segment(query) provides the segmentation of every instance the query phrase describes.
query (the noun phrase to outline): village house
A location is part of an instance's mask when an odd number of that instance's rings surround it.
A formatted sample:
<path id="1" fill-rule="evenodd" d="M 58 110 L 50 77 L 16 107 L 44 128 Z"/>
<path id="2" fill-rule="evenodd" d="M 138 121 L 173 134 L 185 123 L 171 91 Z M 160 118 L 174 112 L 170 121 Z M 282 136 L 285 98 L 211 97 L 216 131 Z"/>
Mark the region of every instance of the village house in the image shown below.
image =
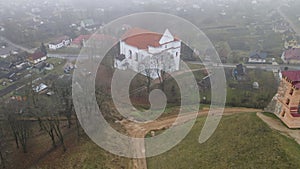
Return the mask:
<path id="1" fill-rule="evenodd" d="M 10 49 L 6 48 L 7 47 L 2 47 L 0 50 L 0 57 L 3 58 L 8 58 L 6 57 L 10 56 L 11 52 Z"/>
<path id="2" fill-rule="evenodd" d="M 28 56 L 28 61 L 33 64 L 36 64 L 47 59 L 47 55 L 42 52 L 36 52 Z"/>
<path id="3" fill-rule="evenodd" d="M 300 48 L 300 45 L 299 45 L 297 40 L 293 39 L 294 40 L 286 41 L 285 41 L 284 45 L 285 49 L 298 48 Z"/>
<path id="4" fill-rule="evenodd" d="M 16 48 L 7 44 L 8 43 L 1 43 L 0 46 L 0 57 L 2 58 L 6 58 L 12 55 L 14 55 L 18 54 L 18 51 L 20 51 Z"/>
<path id="5" fill-rule="evenodd" d="M 75 48 L 90 47 L 87 44 L 88 41 L 91 37 L 93 41 L 98 41 L 113 40 L 115 41 L 116 39 L 108 35 L 100 34 L 90 34 L 86 35 L 80 35 L 73 40 L 70 45 L 70 47 Z"/>
<path id="6" fill-rule="evenodd" d="M 181 41 L 176 38 L 172 35 L 168 29 L 162 34 L 146 31 L 136 29 L 129 30 L 130 33 L 127 32 L 124 39 L 120 41 L 120 54 L 115 58 L 114 65 L 115 68 L 122 70 L 130 69 L 134 71 L 150 77 L 154 79 L 159 77 L 159 70 L 163 70 L 170 73 L 179 70 L 180 57 L 181 47 Z"/>
<path id="7" fill-rule="evenodd" d="M 95 23 L 93 19 L 87 19 L 83 20 L 80 22 L 80 26 L 83 28 L 85 28 L 90 26 L 95 25 Z"/>
<path id="8" fill-rule="evenodd" d="M 293 64 L 299 64 L 300 62 L 300 48 L 293 48 L 289 49 L 283 52 L 282 57 L 281 55 L 281 59 L 282 59 L 284 63 Z"/>
<path id="9" fill-rule="evenodd" d="M 40 93 L 44 91 L 49 87 L 43 83 L 41 83 L 38 85 L 33 87 L 33 91 L 37 92 L 35 93 Z"/>
<path id="10" fill-rule="evenodd" d="M 288 31 L 290 31 L 290 27 L 288 23 L 283 21 L 278 21 L 273 27 L 273 31 L 276 33 L 284 33 Z"/>
<path id="11" fill-rule="evenodd" d="M 72 40 L 70 37 L 66 36 L 64 36 L 57 38 L 55 41 L 51 42 L 50 42 L 48 46 L 50 50 L 56 50 L 62 48 L 71 44 Z"/>
<path id="12" fill-rule="evenodd" d="M 76 48 L 80 48 L 84 46 L 85 42 L 92 36 L 90 35 L 80 35 L 74 39 L 73 40 L 70 45 L 70 47 Z"/>
<path id="13" fill-rule="evenodd" d="M 84 19 L 86 20 L 82 20 L 80 23 L 80 29 L 84 29 L 88 31 L 93 31 L 100 27 L 101 25 L 102 24 L 94 23 L 96 22 L 92 19 Z"/>
<path id="14" fill-rule="evenodd" d="M 300 128 L 300 71 L 284 71 L 281 73 L 282 77 L 278 91 L 275 97 L 277 101 L 274 114 L 275 113 L 289 128 Z"/>
<path id="15" fill-rule="evenodd" d="M 260 52 L 256 51 L 251 53 L 250 53 L 248 61 L 248 63 L 266 63 L 267 55 L 267 53 L 265 52 Z"/>

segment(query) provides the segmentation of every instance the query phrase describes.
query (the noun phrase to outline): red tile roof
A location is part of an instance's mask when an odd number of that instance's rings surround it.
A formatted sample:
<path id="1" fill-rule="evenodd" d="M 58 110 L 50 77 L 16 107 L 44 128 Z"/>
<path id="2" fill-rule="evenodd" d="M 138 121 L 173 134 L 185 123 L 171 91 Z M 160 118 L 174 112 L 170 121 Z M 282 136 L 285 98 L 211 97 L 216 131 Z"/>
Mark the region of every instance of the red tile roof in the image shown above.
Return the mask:
<path id="1" fill-rule="evenodd" d="M 81 43 L 84 39 L 85 41 L 91 38 L 95 40 L 111 40 L 116 41 L 116 38 L 112 37 L 108 35 L 102 34 L 91 34 L 87 35 L 81 35 L 76 38 L 72 41 L 72 44 L 81 45 Z"/>
<path id="2" fill-rule="evenodd" d="M 132 28 L 126 31 L 124 35 L 123 34 L 122 39 L 128 38 L 128 37 L 140 34 L 147 33 L 155 33 L 148 30 L 140 28 L 134 27 L 136 28 Z"/>
<path id="3" fill-rule="evenodd" d="M 47 56 L 42 52 L 36 52 L 32 54 L 28 57 L 28 59 L 33 60 L 39 59 L 45 56 Z"/>
<path id="4" fill-rule="evenodd" d="M 159 42 L 162 36 L 161 34 L 153 33 L 142 33 L 144 34 L 140 34 L 129 37 L 125 39 L 124 40 L 126 44 L 136 47 L 139 49 L 146 49 L 149 47 L 147 46 L 158 47 L 160 46 Z"/>
<path id="5" fill-rule="evenodd" d="M 83 40 L 87 40 L 92 36 L 90 35 L 81 35 L 77 37 L 78 38 L 73 39 L 72 44 L 81 45 L 81 43 Z"/>
<path id="6" fill-rule="evenodd" d="M 294 117 L 300 117 L 300 114 L 296 113 L 292 113 L 290 114 Z"/>
<path id="7" fill-rule="evenodd" d="M 293 60 L 297 59 L 295 60 L 300 60 L 300 48 L 291 48 L 293 49 L 286 50 L 284 56 L 285 59 L 288 60 Z"/>
<path id="8" fill-rule="evenodd" d="M 132 46 L 136 47 L 139 49 L 146 49 L 149 47 L 147 46 L 157 47 L 161 46 L 159 43 L 160 39 L 162 38 L 163 34 L 161 34 L 149 31 L 144 29 L 138 28 L 133 28 L 131 29 L 130 29 L 124 34 L 122 38 L 125 43 Z M 175 38 L 174 41 L 178 41 L 178 38 Z"/>
<path id="9" fill-rule="evenodd" d="M 300 72 L 299 70 L 297 71 L 283 71 L 282 73 L 283 77 L 287 78 L 290 82 L 291 81 L 294 86 L 298 89 L 300 89 Z"/>

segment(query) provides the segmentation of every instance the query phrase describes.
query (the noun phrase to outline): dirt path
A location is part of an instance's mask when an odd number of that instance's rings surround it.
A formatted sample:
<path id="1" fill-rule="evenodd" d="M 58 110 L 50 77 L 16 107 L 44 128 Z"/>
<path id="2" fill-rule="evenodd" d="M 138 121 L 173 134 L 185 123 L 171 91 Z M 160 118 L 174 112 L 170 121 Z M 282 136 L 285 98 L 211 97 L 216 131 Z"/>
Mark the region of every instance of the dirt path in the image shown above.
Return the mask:
<path id="1" fill-rule="evenodd" d="M 182 115 L 179 117 L 175 115 L 170 116 L 161 118 L 151 122 L 145 123 L 135 123 L 128 120 L 123 120 L 121 123 L 126 129 L 129 134 L 133 137 L 142 138 L 144 138 L 147 133 L 153 130 L 160 130 L 164 128 L 168 128 L 171 127 L 177 118 L 181 118 L 180 119 L 177 124 L 178 125 L 182 124 L 193 119 L 195 114 L 189 113 L 186 114 Z M 245 108 L 225 108 L 224 111 L 223 115 L 230 115 L 238 113 L 257 112 L 262 112 L 262 110 Z M 146 158 L 142 158 L 138 159 L 133 159 L 133 169 L 147 169 L 147 167 Z M 139 144 L 135 145 L 137 153 L 145 153 L 145 149 L 144 144 Z M 207 115 L 209 111 L 208 109 L 204 109 L 198 113 L 198 117 L 199 116 Z"/>
<path id="2" fill-rule="evenodd" d="M 278 120 L 275 119 L 271 117 L 266 116 L 261 113 L 257 113 L 257 116 L 261 119 L 266 123 L 270 126 L 269 127 L 280 132 L 280 133 L 284 135 L 293 138 L 299 145 L 300 143 L 300 130 L 295 130 L 289 129 L 285 126 Z"/>

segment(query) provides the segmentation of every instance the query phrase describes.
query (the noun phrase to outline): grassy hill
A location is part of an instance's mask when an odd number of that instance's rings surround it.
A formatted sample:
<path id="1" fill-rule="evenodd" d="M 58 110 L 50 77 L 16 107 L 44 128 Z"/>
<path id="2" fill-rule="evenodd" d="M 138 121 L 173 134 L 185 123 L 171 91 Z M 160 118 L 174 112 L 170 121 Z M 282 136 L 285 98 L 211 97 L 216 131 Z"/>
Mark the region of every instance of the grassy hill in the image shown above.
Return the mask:
<path id="1" fill-rule="evenodd" d="M 90 140 L 86 136 L 78 143 L 73 140 L 74 143 L 69 143 L 69 149 L 65 154 L 60 151 L 55 151 L 51 153 L 39 163 L 38 167 L 42 169 L 107 169 L 122 168 L 124 169 L 129 167 L 129 159 L 117 156 L 110 153 L 104 150 Z"/>
<path id="2" fill-rule="evenodd" d="M 217 130 L 208 141 L 202 144 L 197 143 L 200 132 L 206 118 L 204 117 L 199 118 L 191 131 L 185 139 L 178 145 L 169 151 L 161 155 L 147 159 L 148 169 L 155 169 L 159 168 L 168 169 L 177 169 L 222 168 L 300 168 L 300 146 L 294 141 L 269 128 L 266 124 L 257 117 L 255 113 L 250 113 L 246 114 L 237 114 L 223 117 Z"/>

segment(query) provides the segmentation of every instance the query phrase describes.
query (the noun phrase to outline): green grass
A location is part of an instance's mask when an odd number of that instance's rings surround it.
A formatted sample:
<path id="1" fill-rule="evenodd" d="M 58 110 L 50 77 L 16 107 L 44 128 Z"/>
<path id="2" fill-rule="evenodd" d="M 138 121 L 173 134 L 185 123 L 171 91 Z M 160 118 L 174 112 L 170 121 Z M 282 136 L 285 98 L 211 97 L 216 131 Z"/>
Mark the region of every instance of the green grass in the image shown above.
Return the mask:
<path id="1" fill-rule="evenodd" d="M 187 168 L 191 169 L 210 168 L 300 168 L 300 163 L 299 159 L 300 155 L 300 147 L 296 142 L 272 130 L 253 113 L 247 114 L 239 114 L 223 117 L 216 131 L 208 141 L 202 144 L 198 144 L 198 138 L 205 119 L 205 117 L 198 118 L 196 123 L 192 130 L 182 142 L 169 151 L 156 157 L 152 157 L 147 159 L 148 168 L 151 169 L 161 168 L 166 169 L 183 169 Z"/>
<path id="2" fill-rule="evenodd" d="M 203 69 L 204 67 L 202 65 L 190 63 L 186 63 L 187 65 L 191 70 L 196 69 Z"/>
<path id="3" fill-rule="evenodd" d="M 68 47 L 66 48 L 62 48 L 57 50 L 53 50 L 49 51 L 49 53 L 54 54 L 66 54 L 64 53 L 71 54 L 79 54 L 80 53 L 80 49 Z"/>
<path id="4" fill-rule="evenodd" d="M 48 63 L 53 64 L 54 68 L 54 69 L 49 71 L 45 70 L 46 72 L 46 74 L 54 74 L 59 75 L 64 74 L 64 70 L 63 68 L 66 62 L 66 60 L 58 58 L 48 58 L 47 61 Z"/>
<path id="5" fill-rule="evenodd" d="M 279 120 L 277 116 L 273 113 L 265 112 L 261 113 L 266 116 L 270 117 L 274 119 Z"/>
<path id="6" fill-rule="evenodd" d="M 272 72 L 256 69 L 255 70 L 251 69 L 246 69 L 246 77 L 245 75 L 246 80 L 241 81 L 233 80 L 232 73 L 232 69 L 225 69 L 226 78 L 227 82 L 227 91 L 226 106 L 235 107 L 263 108 L 267 106 L 277 91 L 278 84 Z M 165 82 L 164 90 L 168 99 L 169 103 L 174 104 L 178 104 L 180 101 L 181 95 L 176 81 L 172 77 Z M 209 104 L 211 99 L 211 92 L 209 88 L 200 91 L 200 99 L 203 103 Z M 201 70 L 198 70 L 193 72 L 194 77 L 198 83 L 205 75 L 205 71 Z M 176 78 L 184 82 L 188 82 L 187 77 L 187 73 L 182 73 L 184 74 L 177 75 Z M 258 89 L 252 89 L 253 82 L 258 82 L 261 87 Z M 206 101 L 204 102 L 203 97 L 206 97 Z M 187 83 L 186 86 L 190 86 Z"/>
<path id="7" fill-rule="evenodd" d="M 247 72 L 248 80 L 240 82 L 233 80 L 233 79 L 230 74 L 230 70 L 227 71 L 227 82 L 228 86 L 227 91 L 227 105 L 242 107 L 263 108 L 267 106 L 275 94 L 277 90 L 278 85 L 272 73 L 267 71 L 261 70 L 252 70 L 248 69 Z M 258 82 L 261 88 L 257 89 L 253 89 L 252 86 L 253 82 Z"/>

